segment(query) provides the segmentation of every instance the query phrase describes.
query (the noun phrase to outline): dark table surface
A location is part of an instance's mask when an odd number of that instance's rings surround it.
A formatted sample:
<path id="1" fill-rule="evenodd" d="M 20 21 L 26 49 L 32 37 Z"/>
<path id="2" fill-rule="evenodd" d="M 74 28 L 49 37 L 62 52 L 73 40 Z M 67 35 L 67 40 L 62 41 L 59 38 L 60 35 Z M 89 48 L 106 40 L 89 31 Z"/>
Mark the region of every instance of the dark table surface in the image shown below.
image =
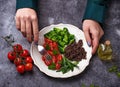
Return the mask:
<path id="1" fill-rule="evenodd" d="M 46 75 L 39 71 L 39 70 L 35 65 L 33 68 L 33 72 L 27 73 L 23 74 L 25 75 L 20 75 L 16 70 L 15 66 L 7 59 L 7 54 L 12 48 L 8 46 L 8 45 L 1 37 L 0 40 L 0 87 L 81 87 L 82 84 L 84 84 L 88 87 L 91 85 L 89 84 L 94 84 L 100 87 L 120 87 L 120 78 L 119 78 L 113 73 L 108 72 L 108 68 L 113 65 L 113 63 L 115 64 L 120 67 L 120 0 L 111 0 L 108 7 L 104 28 L 104 30 L 105 34 L 101 40 L 101 42 L 103 42 L 107 39 L 111 41 L 111 43 L 115 57 L 115 61 L 112 63 L 110 62 L 104 62 L 100 60 L 96 54 L 92 57 L 89 65 L 85 70 L 84 72 L 79 75 L 76 76 L 71 78 L 62 79 L 58 79 L 52 78 Z M 81 29 L 82 25 L 81 27 L 82 22 L 81 22 L 87 0 L 40 0 L 39 5 L 39 9 L 38 13 L 39 19 L 39 25 L 40 29 L 51 24 L 66 23 L 72 24 L 80 28 Z M 16 0 L 0 0 L 0 37 L 2 36 L 6 36 L 12 34 L 16 42 L 22 44 L 24 48 L 28 49 L 29 50 L 31 45 L 22 35 L 16 28 L 15 25 L 14 17 L 15 13 L 15 8 Z"/>

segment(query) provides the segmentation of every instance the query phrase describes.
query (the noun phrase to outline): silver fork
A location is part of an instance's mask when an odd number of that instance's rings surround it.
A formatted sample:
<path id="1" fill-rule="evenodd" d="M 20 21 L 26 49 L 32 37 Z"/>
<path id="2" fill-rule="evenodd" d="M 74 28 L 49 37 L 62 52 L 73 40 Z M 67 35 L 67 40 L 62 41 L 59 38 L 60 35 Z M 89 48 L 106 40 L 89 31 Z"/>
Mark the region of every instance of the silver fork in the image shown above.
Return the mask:
<path id="1" fill-rule="evenodd" d="M 49 54 L 43 46 L 38 44 L 39 43 L 35 43 L 35 45 L 37 45 L 38 50 L 40 54 L 44 56 L 47 60 L 50 60 L 51 59 L 51 55 L 49 55 Z"/>

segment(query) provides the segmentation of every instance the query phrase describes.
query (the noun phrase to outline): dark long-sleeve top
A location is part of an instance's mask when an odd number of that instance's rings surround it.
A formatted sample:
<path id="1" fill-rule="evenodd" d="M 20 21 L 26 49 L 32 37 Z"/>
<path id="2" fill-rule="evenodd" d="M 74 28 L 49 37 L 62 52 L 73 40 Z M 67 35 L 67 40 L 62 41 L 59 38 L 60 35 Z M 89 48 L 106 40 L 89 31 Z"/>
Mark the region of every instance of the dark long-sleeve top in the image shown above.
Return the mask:
<path id="1" fill-rule="evenodd" d="M 96 21 L 102 24 L 103 23 L 106 10 L 107 6 L 107 2 L 110 0 L 87 0 L 87 3 L 85 11 L 83 18 L 83 20 L 87 19 L 91 19 Z M 37 9 L 37 1 L 39 0 L 17 0 L 16 7 L 17 9 L 24 8 L 31 8 L 35 10 Z"/>

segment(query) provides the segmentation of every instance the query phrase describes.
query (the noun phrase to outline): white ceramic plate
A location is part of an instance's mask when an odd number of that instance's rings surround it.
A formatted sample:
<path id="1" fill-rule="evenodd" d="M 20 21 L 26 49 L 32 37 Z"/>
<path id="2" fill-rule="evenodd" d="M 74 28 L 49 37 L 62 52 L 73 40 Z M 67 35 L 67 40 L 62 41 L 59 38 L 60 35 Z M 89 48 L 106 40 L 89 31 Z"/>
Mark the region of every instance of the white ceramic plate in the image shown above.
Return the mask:
<path id="1" fill-rule="evenodd" d="M 51 25 L 44 28 L 39 32 L 39 39 L 38 43 L 42 45 L 44 42 L 44 34 L 48 32 L 54 28 L 54 27 L 63 28 L 65 27 L 68 28 L 68 29 L 70 33 L 75 35 L 75 37 L 76 41 L 80 40 L 81 38 L 83 42 L 83 46 L 86 52 L 87 52 L 86 59 L 83 59 L 79 62 L 78 67 L 79 65 L 79 70 L 78 68 L 74 68 L 74 69 L 73 73 L 72 71 L 70 71 L 64 74 L 61 73 L 63 72 L 58 72 L 51 70 L 49 70 L 47 66 L 46 66 L 42 60 L 41 56 L 37 49 L 36 44 L 35 46 L 32 42 L 30 51 L 31 55 L 31 56 L 33 59 L 34 63 L 40 70 L 42 72 L 48 75 L 49 76 L 57 78 L 66 78 L 74 76 L 79 74 L 84 71 L 84 70 L 89 64 L 90 59 L 92 55 L 91 52 L 92 48 L 90 47 L 88 47 L 88 46 L 85 39 L 84 34 L 80 29 L 72 25 L 68 24 L 59 24 L 55 25 Z"/>

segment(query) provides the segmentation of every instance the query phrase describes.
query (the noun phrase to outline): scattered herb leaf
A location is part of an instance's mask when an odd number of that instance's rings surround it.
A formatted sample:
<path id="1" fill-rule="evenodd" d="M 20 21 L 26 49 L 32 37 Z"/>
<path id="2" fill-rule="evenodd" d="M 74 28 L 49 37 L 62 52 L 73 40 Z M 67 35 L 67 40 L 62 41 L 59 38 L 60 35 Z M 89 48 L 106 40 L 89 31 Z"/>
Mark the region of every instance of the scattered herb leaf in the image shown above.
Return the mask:
<path id="1" fill-rule="evenodd" d="M 4 37 L 2 35 L 1 39 L 2 38 L 11 46 L 13 46 L 13 44 L 15 41 L 13 37 L 12 38 L 12 34 L 9 35 Z"/>
<path id="2" fill-rule="evenodd" d="M 117 66 L 113 65 L 115 66 L 110 67 L 108 70 L 109 72 L 114 73 L 115 73 L 118 78 L 120 78 L 120 72 Z"/>

